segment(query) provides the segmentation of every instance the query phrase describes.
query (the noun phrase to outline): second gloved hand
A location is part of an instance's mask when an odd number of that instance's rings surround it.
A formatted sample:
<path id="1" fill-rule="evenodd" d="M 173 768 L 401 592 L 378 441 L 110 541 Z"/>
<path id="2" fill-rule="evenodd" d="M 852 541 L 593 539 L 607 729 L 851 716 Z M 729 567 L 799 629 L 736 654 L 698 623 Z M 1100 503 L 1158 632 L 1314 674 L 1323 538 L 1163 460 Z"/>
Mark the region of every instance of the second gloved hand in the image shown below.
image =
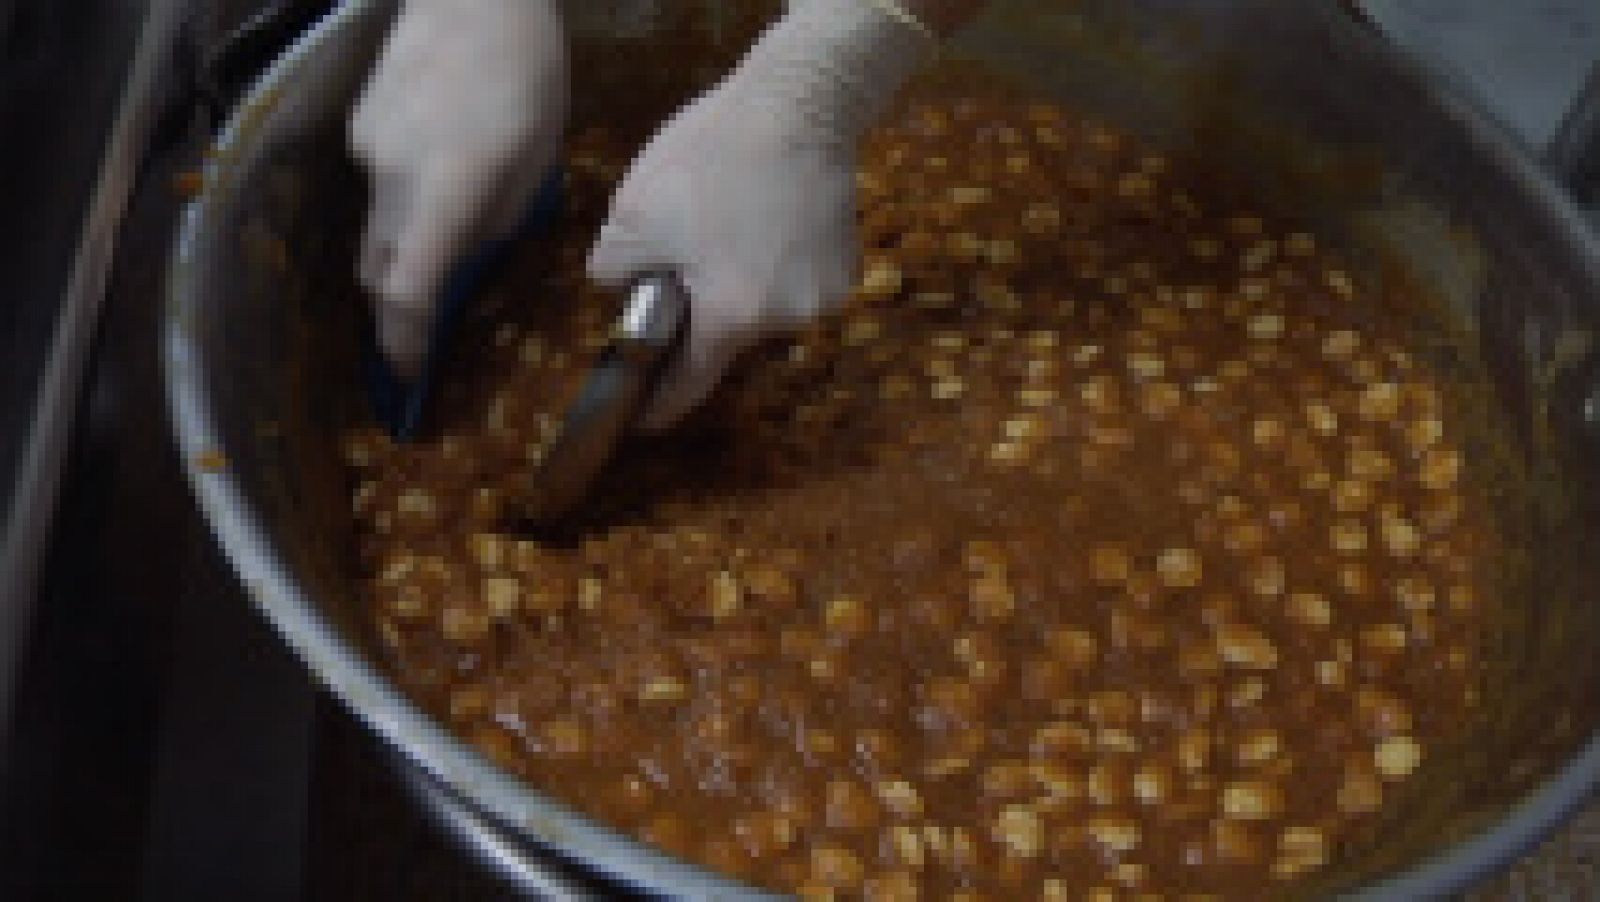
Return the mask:
<path id="1" fill-rule="evenodd" d="M 641 425 L 652 430 L 669 426 L 706 398 L 734 358 L 769 332 L 798 325 L 840 301 L 851 288 L 856 271 L 855 176 L 858 141 L 901 85 L 933 50 L 930 38 L 867 0 L 798 0 L 725 81 L 686 107 L 658 133 L 622 182 L 588 265 L 595 280 L 614 285 L 654 272 L 678 273 L 691 297 L 690 330 L 685 348 L 669 370 Z"/>
<path id="2" fill-rule="evenodd" d="M 372 296 L 380 346 L 399 372 L 411 377 L 422 362 L 440 288 L 456 261 L 483 241 L 507 237 L 560 152 L 569 101 L 568 51 L 559 15 L 551 0 L 407 0 L 349 125 L 352 150 L 371 178 L 372 203 L 358 263 L 359 280 Z"/>

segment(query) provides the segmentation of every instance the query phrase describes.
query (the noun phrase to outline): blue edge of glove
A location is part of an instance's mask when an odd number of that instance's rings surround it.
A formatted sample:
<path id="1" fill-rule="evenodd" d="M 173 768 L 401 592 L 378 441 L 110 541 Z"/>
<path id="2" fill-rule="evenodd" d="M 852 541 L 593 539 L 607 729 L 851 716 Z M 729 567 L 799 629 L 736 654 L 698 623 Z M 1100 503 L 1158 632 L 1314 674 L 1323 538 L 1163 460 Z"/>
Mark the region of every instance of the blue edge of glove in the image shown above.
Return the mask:
<path id="1" fill-rule="evenodd" d="M 439 371 L 468 308 L 508 259 L 517 243 L 548 231 L 559 219 L 565 207 L 565 172 L 559 166 L 551 169 L 511 238 L 488 242 L 455 265 L 439 294 L 434 321 L 430 329 L 425 357 L 417 380 L 407 385 L 385 358 L 378 343 L 375 323 L 368 317 L 361 355 L 362 376 L 374 415 L 396 441 L 411 442 L 419 436 Z"/>

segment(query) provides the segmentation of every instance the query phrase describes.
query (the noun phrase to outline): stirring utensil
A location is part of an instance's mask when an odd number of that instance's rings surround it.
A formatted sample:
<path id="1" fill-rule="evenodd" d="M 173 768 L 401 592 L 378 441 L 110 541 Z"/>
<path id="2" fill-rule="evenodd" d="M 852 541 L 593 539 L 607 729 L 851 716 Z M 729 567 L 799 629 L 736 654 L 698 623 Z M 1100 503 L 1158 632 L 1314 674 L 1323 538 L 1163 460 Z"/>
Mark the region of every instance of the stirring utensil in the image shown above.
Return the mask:
<path id="1" fill-rule="evenodd" d="M 563 418 L 560 431 L 535 471 L 518 506 L 518 512 L 529 526 L 547 526 L 579 504 L 652 394 L 665 364 L 680 347 L 688 321 L 688 297 L 678 277 L 670 274 L 652 274 L 634 282 L 609 341 Z M 362 353 L 363 378 L 374 415 L 397 441 L 408 442 L 417 439 L 442 365 L 467 310 L 518 242 L 539 235 L 556 222 L 563 207 L 563 174 L 558 169 L 549 175 L 512 238 L 490 243 L 457 265 L 442 289 L 423 364 L 415 380 L 404 381 L 383 356 L 372 328 L 365 333 Z"/>
<path id="2" fill-rule="evenodd" d="M 561 429 L 527 486 L 518 511 L 530 526 L 545 526 L 567 514 L 581 502 L 652 395 L 667 362 L 677 353 L 687 332 L 689 310 L 687 294 L 678 278 L 670 274 L 653 274 L 634 283 L 609 341 L 565 415 Z"/>
<path id="3" fill-rule="evenodd" d="M 440 292 L 435 319 L 429 331 L 424 361 L 415 379 L 405 380 L 386 359 L 379 346 L 374 326 L 370 323 L 364 334 L 361 355 L 362 376 L 373 414 L 396 441 L 411 442 L 420 434 L 441 366 L 453 345 L 454 337 L 468 308 L 479 296 L 519 242 L 541 235 L 558 221 L 564 207 L 564 172 L 556 167 L 547 176 L 512 237 L 485 243 L 472 255 L 460 261 L 452 271 Z"/>

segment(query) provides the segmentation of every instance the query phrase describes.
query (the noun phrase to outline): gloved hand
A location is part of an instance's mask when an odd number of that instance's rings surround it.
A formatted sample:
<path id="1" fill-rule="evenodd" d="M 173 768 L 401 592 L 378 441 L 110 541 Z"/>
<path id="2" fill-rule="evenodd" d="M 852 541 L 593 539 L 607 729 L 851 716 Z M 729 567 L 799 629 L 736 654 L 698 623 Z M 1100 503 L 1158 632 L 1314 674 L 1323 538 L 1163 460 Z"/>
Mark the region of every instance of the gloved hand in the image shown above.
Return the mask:
<path id="1" fill-rule="evenodd" d="M 358 264 L 359 281 L 372 293 L 380 346 L 402 375 L 414 375 L 422 360 L 439 290 L 457 258 L 483 241 L 508 237 L 559 153 L 569 105 L 569 59 L 560 16 L 551 0 L 408 0 L 350 122 L 349 137 L 355 157 L 369 172 L 373 198 Z"/>
<path id="2" fill-rule="evenodd" d="M 838 303 L 852 287 L 856 269 L 855 198 L 856 151 L 860 138 L 901 86 L 935 49 L 931 36 L 868 0 L 796 0 L 787 16 L 769 30 L 728 78 L 684 109 L 658 133 L 623 180 L 588 264 L 592 278 L 614 286 L 651 272 L 677 272 L 691 296 L 690 329 L 684 349 L 667 373 L 641 424 L 649 430 L 667 427 L 705 399 L 734 357 L 770 331 L 796 325 Z"/>

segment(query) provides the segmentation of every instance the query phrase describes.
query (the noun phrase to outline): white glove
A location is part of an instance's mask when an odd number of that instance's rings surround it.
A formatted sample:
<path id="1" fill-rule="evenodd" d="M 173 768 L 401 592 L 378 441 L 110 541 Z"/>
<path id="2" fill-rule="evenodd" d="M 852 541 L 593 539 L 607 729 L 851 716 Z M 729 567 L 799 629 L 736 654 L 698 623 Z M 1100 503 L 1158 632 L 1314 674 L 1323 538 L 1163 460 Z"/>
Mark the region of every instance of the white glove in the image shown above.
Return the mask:
<path id="1" fill-rule="evenodd" d="M 794 326 L 838 303 L 852 288 L 858 252 L 855 229 L 855 164 L 858 141 L 907 79 L 934 51 L 929 36 L 868 0 L 797 0 L 783 20 L 770 29 L 726 80 L 689 105 L 658 133 L 621 184 L 588 265 L 593 279 L 614 286 L 651 272 L 676 272 L 691 296 L 690 329 L 684 350 L 668 372 L 641 425 L 651 430 L 674 423 L 708 395 L 733 358 L 772 330 Z"/>
<path id="2" fill-rule="evenodd" d="M 369 170 L 372 204 L 358 263 L 358 278 L 373 296 L 380 346 L 400 372 L 412 376 L 423 359 L 437 294 L 457 259 L 481 242 L 509 236 L 560 151 L 569 103 L 569 59 L 560 16 L 551 0 L 408 0 L 352 118 L 349 137 L 355 157 Z"/>

